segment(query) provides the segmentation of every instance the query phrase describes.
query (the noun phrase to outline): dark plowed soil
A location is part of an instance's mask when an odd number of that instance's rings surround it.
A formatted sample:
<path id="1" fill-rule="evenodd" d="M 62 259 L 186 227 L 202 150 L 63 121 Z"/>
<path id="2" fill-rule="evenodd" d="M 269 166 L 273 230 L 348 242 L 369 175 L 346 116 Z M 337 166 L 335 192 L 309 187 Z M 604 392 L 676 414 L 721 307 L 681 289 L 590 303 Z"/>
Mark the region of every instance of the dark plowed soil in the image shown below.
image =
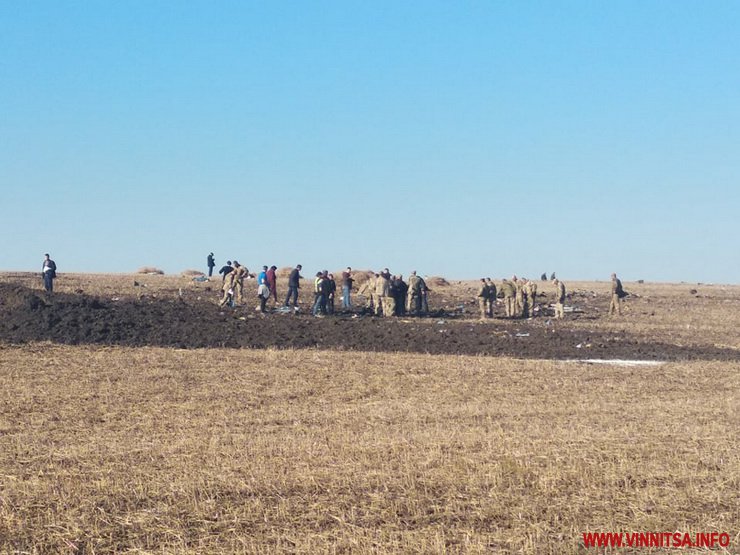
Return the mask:
<path id="1" fill-rule="evenodd" d="M 544 317 L 525 322 L 496 319 L 484 322 L 438 313 L 431 317 L 402 319 L 365 316 L 340 315 L 318 319 L 304 314 L 257 314 L 252 308 L 220 309 L 210 301 L 156 299 L 152 298 L 111 300 L 79 295 L 58 294 L 48 300 L 42 293 L 15 285 L 0 284 L 0 342 L 21 343 L 44 340 L 67 344 L 98 344 L 132 346 L 163 346 L 185 348 L 219 347 L 282 348 L 322 348 L 342 350 L 411 352 L 439 354 L 465 354 L 550 359 L 612 358 L 653 360 L 737 360 L 738 353 L 731 349 L 687 347 L 661 343 L 645 343 L 627 335 L 585 330 L 574 326 L 567 320 L 557 322 Z"/>

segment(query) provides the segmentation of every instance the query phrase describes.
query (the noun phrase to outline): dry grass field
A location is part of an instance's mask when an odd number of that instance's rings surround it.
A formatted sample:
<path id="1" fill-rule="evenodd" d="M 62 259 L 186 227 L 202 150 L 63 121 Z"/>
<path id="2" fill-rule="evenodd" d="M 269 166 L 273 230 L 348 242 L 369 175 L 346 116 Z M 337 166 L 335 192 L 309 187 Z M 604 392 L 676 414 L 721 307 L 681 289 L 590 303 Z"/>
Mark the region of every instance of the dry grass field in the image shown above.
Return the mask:
<path id="1" fill-rule="evenodd" d="M 605 552 L 583 546 L 583 532 L 727 532 L 732 544 L 720 552 L 740 554 L 740 362 L 694 361 L 639 367 L 506 358 L 307 350 L 181 349 L 0 343 L 0 553 L 509 553 L 544 554 Z M 635 296 L 622 319 L 591 318 L 573 325 L 613 329 L 690 344 L 740 348 L 740 287 L 624 284 Z M 106 296 L 136 295 L 135 278 L 159 295 L 175 295 L 180 287 L 199 295 L 202 284 L 169 276 L 64 276 L 58 287 Z M 457 283 L 436 292 L 438 303 L 464 301 L 473 283 Z M 704 553 L 700 550 L 620 549 L 616 553 Z M 607 284 L 571 284 L 570 291 L 602 290 Z"/>

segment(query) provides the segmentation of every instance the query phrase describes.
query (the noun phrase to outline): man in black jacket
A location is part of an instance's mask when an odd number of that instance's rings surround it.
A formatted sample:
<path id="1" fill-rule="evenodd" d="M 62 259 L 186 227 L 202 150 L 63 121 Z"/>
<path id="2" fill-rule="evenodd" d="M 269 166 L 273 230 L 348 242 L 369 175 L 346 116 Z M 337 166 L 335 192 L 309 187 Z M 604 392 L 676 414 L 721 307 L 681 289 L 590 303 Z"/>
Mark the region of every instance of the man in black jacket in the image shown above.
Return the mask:
<path id="1" fill-rule="evenodd" d="M 335 295 L 337 286 L 334 278 L 333 274 L 327 274 L 326 279 L 327 282 L 326 287 L 327 292 L 326 299 L 326 310 L 329 315 L 334 314 L 335 310 Z"/>
<path id="2" fill-rule="evenodd" d="M 406 312 L 406 299 L 408 291 L 408 286 L 404 280 L 402 275 L 394 276 L 391 282 L 391 293 L 395 300 L 395 309 L 394 314 L 397 316 L 404 316 Z"/>
<path id="3" fill-rule="evenodd" d="M 298 297 L 300 285 L 300 279 L 303 277 L 299 274 L 302 267 L 299 263 L 291 272 L 288 279 L 288 291 L 284 305 L 286 307 L 290 306 L 290 300 L 292 296 L 294 308 L 298 309 Z"/>
<path id="4" fill-rule="evenodd" d="M 49 254 L 47 253 L 43 262 L 42 267 L 42 275 L 45 289 L 47 293 L 51 295 L 53 292 L 53 281 L 56 277 L 56 266 L 55 262 L 51 259 Z"/>
<path id="5" fill-rule="evenodd" d="M 226 276 L 231 273 L 234 269 L 231 261 L 227 261 L 227 264 L 222 267 L 219 271 L 219 274 L 223 275 L 222 276 L 222 283 L 226 281 Z"/>

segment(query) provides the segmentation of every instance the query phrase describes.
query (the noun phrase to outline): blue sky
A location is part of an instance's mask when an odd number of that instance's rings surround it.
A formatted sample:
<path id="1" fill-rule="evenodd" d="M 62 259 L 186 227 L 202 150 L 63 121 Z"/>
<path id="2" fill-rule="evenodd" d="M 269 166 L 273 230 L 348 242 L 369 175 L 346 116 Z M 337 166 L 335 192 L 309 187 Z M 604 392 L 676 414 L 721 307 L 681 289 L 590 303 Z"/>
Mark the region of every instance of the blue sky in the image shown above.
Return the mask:
<path id="1" fill-rule="evenodd" d="M 38 270 L 44 252 L 51 252 L 61 271 L 128 272 L 149 264 L 171 273 L 202 267 L 211 250 L 219 263 L 236 258 L 249 266 L 303 264 L 305 269 L 380 268 L 456 278 L 531 276 L 554 271 L 566 279 L 607 279 L 613 270 L 627 280 L 739 282 L 738 215 L 740 199 L 740 1 L 370 2 L 0 1 L 0 270 Z"/>

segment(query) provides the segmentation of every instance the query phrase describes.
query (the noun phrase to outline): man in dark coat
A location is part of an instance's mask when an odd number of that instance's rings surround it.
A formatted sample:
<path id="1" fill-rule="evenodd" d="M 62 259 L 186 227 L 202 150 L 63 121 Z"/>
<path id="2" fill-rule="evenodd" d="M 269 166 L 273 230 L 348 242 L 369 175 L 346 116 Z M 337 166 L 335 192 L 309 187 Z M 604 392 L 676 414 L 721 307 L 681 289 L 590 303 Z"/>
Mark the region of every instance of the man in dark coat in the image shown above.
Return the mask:
<path id="1" fill-rule="evenodd" d="M 227 264 L 222 267 L 219 271 L 219 274 L 223 275 L 222 276 L 222 283 L 226 281 L 226 276 L 231 273 L 234 269 L 231 261 L 227 261 Z"/>
<path id="2" fill-rule="evenodd" d="M 45 290 L 49 295 L 53 294 L 53 281 L 56 277 L 56 266 L 55 262 L 51 259 L 49 254 L 47 253 L 43 262 L 42 267 L 42 274 Z"/>
<path id="3" fill-rule="evenodd" d="M 298 309 L 298 297 L 300 285 L 300 280 L 302 277 L 299 272 L 303 267 L 299 264 L 291 271 L 288 280 L 288 293 L 285 300 L 284 306 L 286 307 L 290 306 L 290 300 L 292 297 L 294 308 Z"/>
<path id="4" fill-rule="evenodd" d="M 395 316 L 403 316 L 406 312 L 406 299 L 408 291 L 408 285 L 403 279 L 403 275 L 395 276 L 391 283 L 391 291 L 395 301 Z"/>

